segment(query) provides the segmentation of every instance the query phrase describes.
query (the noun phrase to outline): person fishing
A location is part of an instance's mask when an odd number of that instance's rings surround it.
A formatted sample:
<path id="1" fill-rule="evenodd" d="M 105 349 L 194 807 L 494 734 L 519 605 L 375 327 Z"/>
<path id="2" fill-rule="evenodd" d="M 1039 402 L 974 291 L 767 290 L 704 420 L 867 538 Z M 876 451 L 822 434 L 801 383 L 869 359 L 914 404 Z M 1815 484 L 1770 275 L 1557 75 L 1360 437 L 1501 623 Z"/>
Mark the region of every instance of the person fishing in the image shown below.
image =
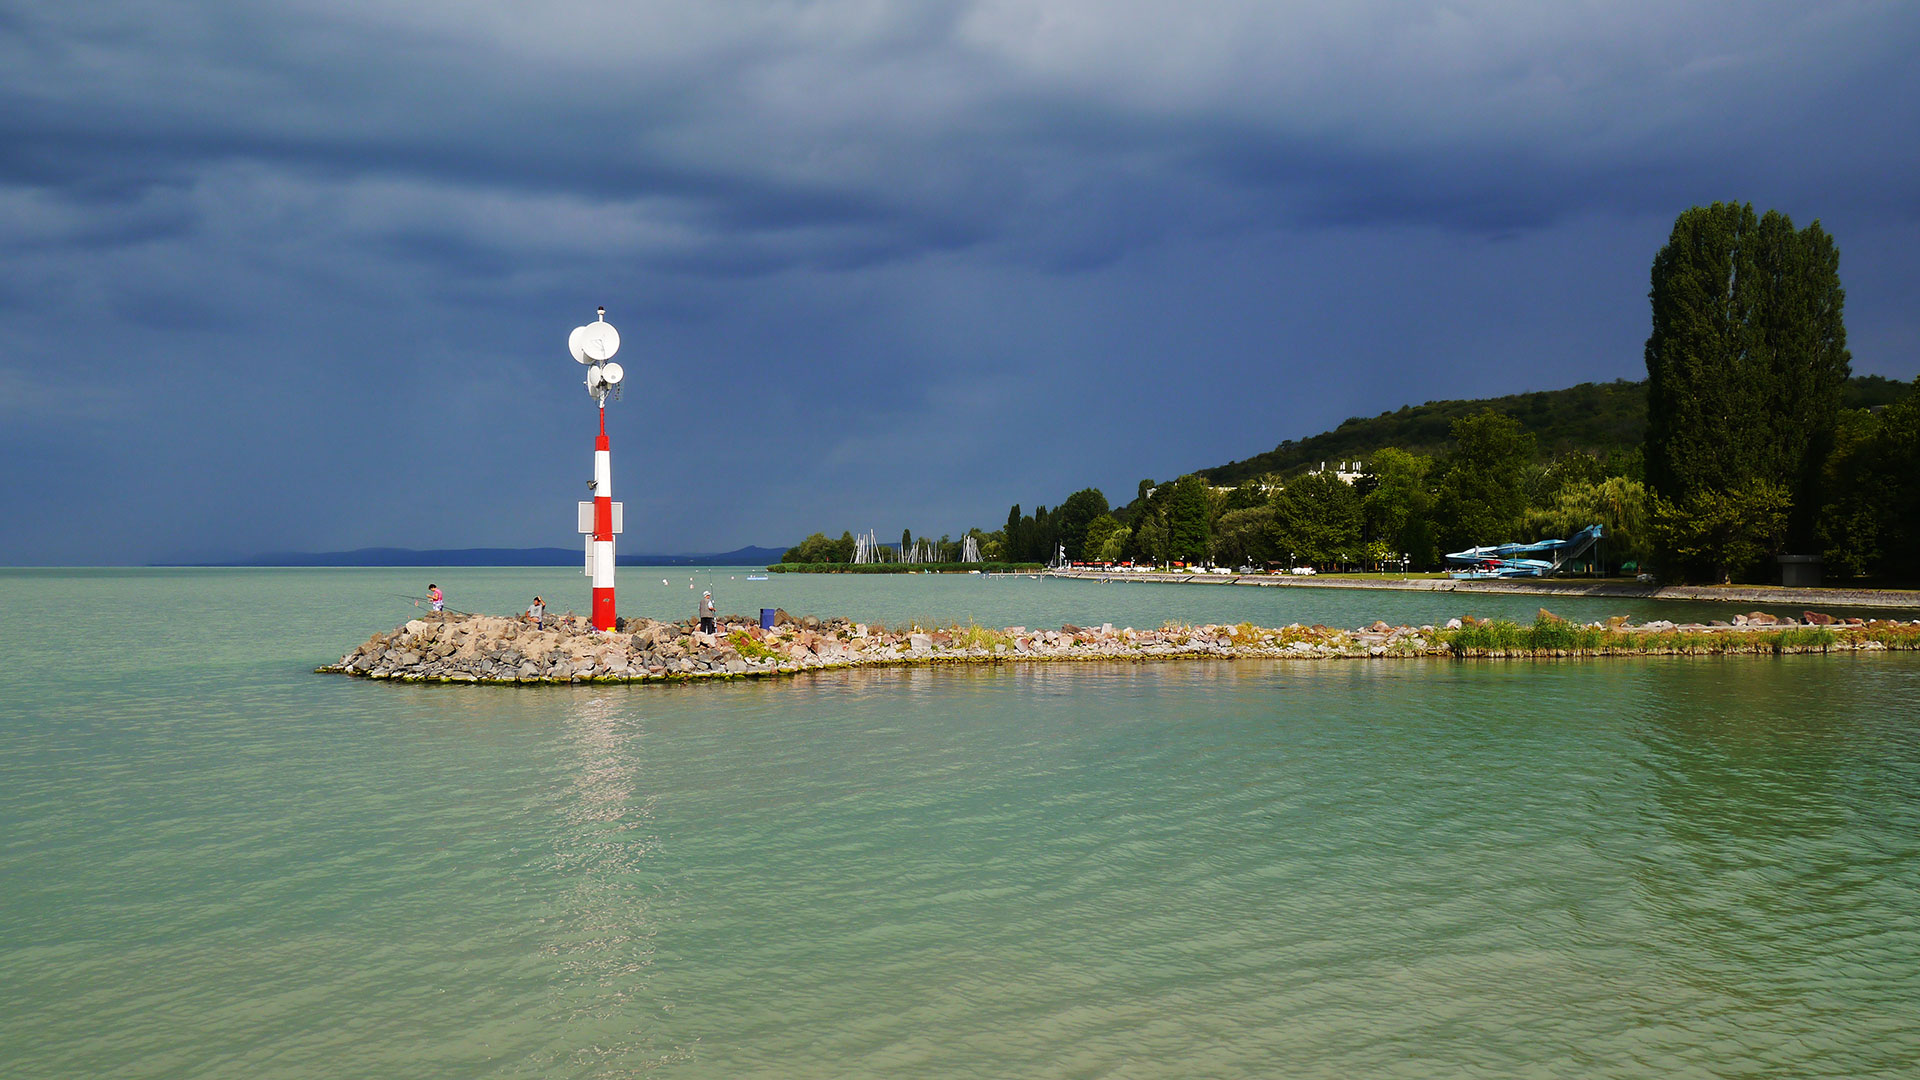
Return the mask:
<path id="1" fill-rule="evenodd" d="M 438 613 L 443 611 L 444 605 L 444 597 L 442 592 L 436 584 L 430 582 L 426 593 L 430 604 L 430 611 Z"/>
<path id="2" fill-rule="evenodd" d="M 715 605 L 710 591 L 704 591 L 698 607 L 700 629 L 702 633 L 713 634 L 716 626 L 715 617 Z"/>
<path id="3" fill-rule="evenodd" d="M 537 629 L 543 629 L 545 608 L 543 599 L 536 594 L 527 612 L 527 617 L 535 623 Z"/>

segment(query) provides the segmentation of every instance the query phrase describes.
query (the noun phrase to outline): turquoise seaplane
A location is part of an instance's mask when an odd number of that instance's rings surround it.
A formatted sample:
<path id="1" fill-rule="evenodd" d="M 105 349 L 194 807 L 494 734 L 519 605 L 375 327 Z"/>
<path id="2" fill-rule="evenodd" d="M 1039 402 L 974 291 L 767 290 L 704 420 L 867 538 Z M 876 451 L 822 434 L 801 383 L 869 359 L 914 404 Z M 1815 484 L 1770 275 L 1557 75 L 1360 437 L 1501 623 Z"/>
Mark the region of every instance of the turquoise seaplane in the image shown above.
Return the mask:
<path id="1" fill-rule="evenodd" d="M 1565 539 L 1550 539 L 1528 544 L 1511 543 L 1479 547 L 1445 555 L 1451 578 L 1468 580 L 1551 576 L 1560 571 L 1562 567 L 1583 555 L 1603 536 L 1603 527 L 1596 523 Z"/>

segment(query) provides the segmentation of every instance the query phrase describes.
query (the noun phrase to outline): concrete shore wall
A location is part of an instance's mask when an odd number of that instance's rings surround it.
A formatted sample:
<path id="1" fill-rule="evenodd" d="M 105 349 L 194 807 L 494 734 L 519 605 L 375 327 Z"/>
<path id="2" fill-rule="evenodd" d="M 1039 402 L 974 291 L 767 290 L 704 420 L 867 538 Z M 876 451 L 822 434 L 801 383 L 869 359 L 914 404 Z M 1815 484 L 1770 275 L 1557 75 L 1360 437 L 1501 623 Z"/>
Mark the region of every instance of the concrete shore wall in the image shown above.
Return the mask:
<path id="1" fill-rule="evenodd" d="M 1531 658 L 1624 655 L 1699 655 L 1864 652 L 1920 648 L 1920 622 L 1840 620 L 1809 611 L 1800 621 L 1756 612 L 1730 623 L 1678 625 L 1663 621 L 1629 625 L 1623 616 L 1592 624 L 1571 624 L 1543 610 L 1533 626 L 1455 619 L 1442 626 L 1391 626 L 1382 622 L 1348 630 L 1322 626 L 1170 625 L 1155 629 L 1063 626 L 1058 629 L 870 626 L 845 619 L 783 618 L 770 631 L 739 617 L 723 620 L 712 635 L 690 624 L 624 620 L 614 632 L 597 632 L 583 620 L 567 616 L 539 628 L 520 617 L 440 614 L 385 631 L 317 671 L 396 681 L 509 685 L 635 682 L 790 675 L 807 671 L 879 666 L 1197 659 Z"/>
<path id="2" fill-rule="evenodd" d="M 1498 580 L 1461 580 L 1428 578 L 1376 579 L 1342 578 L 1334 575 L 1302 577 L 1266 574 L 1227 575 L 1166 572 L 1134 572 L 1071 569 L 1044 571 L 1045 576 L 1068 578 L 1189 585 L 1236 585 L 1266 587 L 1332 588 L 1552 596 L 1576 596 L 1726 602 L 1920 611 L 1920 591 L 1752 586 L 1683 586 L 1572 579 Z"/>

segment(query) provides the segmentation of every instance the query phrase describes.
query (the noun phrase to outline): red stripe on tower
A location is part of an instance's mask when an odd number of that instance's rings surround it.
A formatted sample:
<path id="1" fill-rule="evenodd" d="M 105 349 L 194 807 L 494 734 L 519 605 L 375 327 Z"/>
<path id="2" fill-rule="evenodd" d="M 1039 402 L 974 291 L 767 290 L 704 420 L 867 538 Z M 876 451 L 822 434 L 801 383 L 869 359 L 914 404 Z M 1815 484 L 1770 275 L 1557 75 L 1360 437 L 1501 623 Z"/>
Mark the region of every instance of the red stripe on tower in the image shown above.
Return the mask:
<path id="1" fill-rule="evenodd" d="M 595 448 L 594 528 L 595 560 L 593 580 L 591 622 L 597 629 L 612 630 L 616 623 L 615 576 L 615 552 L 610 471 L 610 448 L 605 429 L 605 411 L 603 406 L 600 410 L 600 429 Z"/>

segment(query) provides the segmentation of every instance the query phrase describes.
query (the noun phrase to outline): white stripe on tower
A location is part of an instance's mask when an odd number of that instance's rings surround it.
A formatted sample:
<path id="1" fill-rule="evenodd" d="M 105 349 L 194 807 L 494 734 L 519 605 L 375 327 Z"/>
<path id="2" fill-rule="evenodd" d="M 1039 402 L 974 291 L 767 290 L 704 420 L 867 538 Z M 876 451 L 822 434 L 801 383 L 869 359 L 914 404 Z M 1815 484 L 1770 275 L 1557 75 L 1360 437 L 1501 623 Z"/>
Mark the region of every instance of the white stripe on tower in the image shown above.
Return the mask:
<path id="1" fill-rule="evenodd" d="M 615 587 L 615 562 L 610 471 L 610 451 L 604 423 L 605 414 L 603 405 L 600 411 L 600 429 L 594 457 L 594 570 L 592 584 L 592 625 L 601 630 L 612 630 L 616 620 Z"/>

